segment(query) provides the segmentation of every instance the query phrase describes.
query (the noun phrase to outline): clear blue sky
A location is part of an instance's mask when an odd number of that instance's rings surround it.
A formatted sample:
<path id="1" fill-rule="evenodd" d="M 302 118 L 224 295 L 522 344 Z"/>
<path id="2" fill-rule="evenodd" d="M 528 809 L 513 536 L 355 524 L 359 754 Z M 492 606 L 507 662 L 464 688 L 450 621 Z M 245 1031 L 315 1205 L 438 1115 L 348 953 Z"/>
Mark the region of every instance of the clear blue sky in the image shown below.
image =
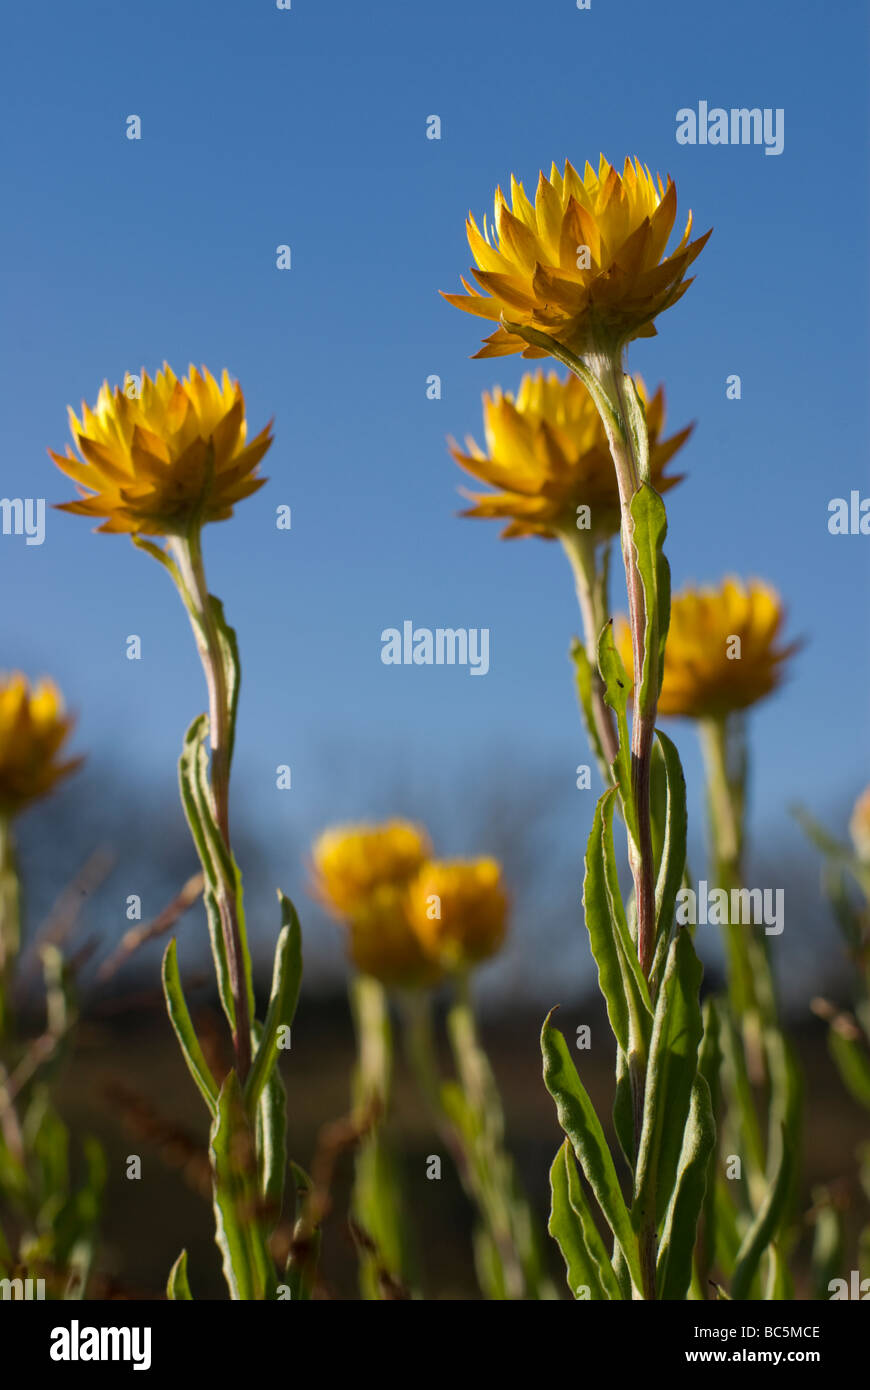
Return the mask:
<path id="1" fill-rule="evenodd" d="M 265 463 L 272 482 L 205 538 L 209 577 L 240 634 L 245 676 L 237 755 L 239 787 L 280 836 L 293 824 L 366 813 L 369 767 L 450 770 L 461 801 L 468 761 L 490 746 L 495 758 L 574 767 L 584 756 L 565 648 L 577 623 L 569 571 L 557 548 L 532 540 L 503 544 L 494 525 L 457 519 L 459 473 L 445 451 L 445 435 L 480 431 L 480 392 L 519 381 L 520 358 L 470 362 L 485 326 L 441 301 L 469 265 L 463 218 L 490 210 L 494 187 L 515 172 L 530 189 L 551 160 L 638 157 L 676 180 L 681 210 L 715 231 L 687 297 L 659 321 L 660 337 L 632 349 L 631 365 L 667 388 L 671 425 L 699 422 L 684 459 L 690 479 L 668 498 L 674 582 L 757 572 L 780 587 L 805 646 L 786 688 L 754 716 L 756 833 L 778 833 L 796 796 L 828 809 L 856 793 L 867 774 L 867 538 L 828 535 L 828 499 L 870 486 L 867 467 L 867 10 L 863 0 L 697 3 L 597 0 L 583 13 L 569 0 L 439 0 L 439 4 L 298 0 L 284 13 L 269 0 L 149 0 L 148 5 L 48 1 L 10 8 L 4 19 L 2 293 L 3 495 L 66 500 L 72 492 L 44 451 L 67 443 L 66 407 L 141 366 L 202 362 L 240 377 L 254 429 L 274 414 L 276 442 Z M 129 772 L 171 784 L 182 732 L 204 698 L 186 619 L 164 573 L 122 539 L 91 535 L 87 520 L 52 512 L 42 548 L 0 537 L 4 609 L 2 665 L 54 673 L 81 714 L 77 745 Z M 460 669 L 383 667 L 379 633 L 408 617 L 419 625 L 491 628 L 491 673 L 481 680 Z M 785 152 L 770 158 L 758 147 L 677 146 L 675 112 L 703 99 L 711 105 L 785 108 Z M 699 809 L 692 731 L 677 727 Z M 274 766 L 292 764 L 293 792 L 274 791 Z M 425 118 L 436 112 L 444 122 L 441 142 L 425 139 Z M 274 529 L 277 504 L 293 506 L 292 532 Z M 142 635 L 144 660 L 125 660 L 127 634 Z M 741 374 L 743 400 L 726 401 L 725 377 Z M 292 246 L 292 271 L 274 268 L 280 243 Z M 142 140 L 124 138 L 127 115 L 142 117 Z M 443 399 L 426 400 L 428 374 L 442 376 Z"/>

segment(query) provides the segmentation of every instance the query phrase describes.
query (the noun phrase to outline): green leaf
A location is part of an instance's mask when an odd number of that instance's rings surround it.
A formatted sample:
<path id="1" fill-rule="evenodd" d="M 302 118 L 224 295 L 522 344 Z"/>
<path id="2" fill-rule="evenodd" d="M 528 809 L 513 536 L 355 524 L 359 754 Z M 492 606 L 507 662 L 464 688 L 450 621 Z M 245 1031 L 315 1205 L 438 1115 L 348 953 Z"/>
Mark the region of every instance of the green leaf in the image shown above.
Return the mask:
<path id="1" fill-rule="evenodd" d="M 624 914 L 620 892 L 614 852 L 612 823 L 617 789 L 612 788 L 604 793 L 597 804 L 587 848 L 583 895 L 584 914 L 592 951 L 598 968 L 599 986 L 606 1002 L 608 1014 L 619 1048 L 625 1053 L 631 1067 L 633 1057 L 645 1061 L 652 1014 L 646 985 Z"/>
<path id="2" fill-rule="evenodd" d="M 709 1088 L 703 1076 L 697 1075 L 693 1087 L 688 1121 L 685 1129 L 674 1191 L 668 1208 L 657 1261 L 658 1298 L 684 1301 L 691 1282 L 693 1257 L 699 1220 L 704 1204 L 710 1160 L 715 1144 L 715 1124 Z"/>
<path id="3" fill-rule="evenodd" d="M 702 1014 L 704 1032 L 698 1058 L 698 1073 L 707 1083 L 714 1117 L 719 1114 L 721 1098 L 721 1076 L 722 1056 L 720 1040 L 721 1025 L 715 1000 L 711 997 L 704 1002 Z M 715 1196 L 716 1186 L 715 1179 L 718 1148 L 715 1144 L 709 1160 L 703 1212 L 702 1238 L 698 1246 L 696 1268 L 702 1289 L 706 1287 L 714 1263 L 727 1272 L 727 1266 L 717 1258 L 718 1250 L 717 1206 Z M 736 1254 L 737 1241 L 732 1248 Z"/>
<path id="4" fill-rule="evenodd" d="M 650 484 L 649 439 L 645 407 L 634 378 L 631 374 L 625 374 L 623 378 L 624 387 L 623 394 L 626 415 L 625 424 L 634 446 L 633 450 L 640 478 L 643 483 Z"/>
<path id="5" fill-rule="evenodd" d="M 188 1281 L 187 1264 L 187 1251 L 183 1249 L 170 1270 L 167 1283 L 167 1299 L 173 1301 L 192 1301 L 192 1295 Z"/>
<path id="6" fill-rule="evenodd" d="M 762 1256 L 776 1233 L 785 1215 L 791 1190 L 792 1172 L 792 1160 L 783 1130 L 783 1141 L 780 1163 L 774 1179 L 770 1184 L 759 1209 L 744 1237 L 737 1255 L 730 1296 L 735 1300 L 743 1300 L 749 1297 L 752 1283 L 758 1271 Z"/>
<path id="7" fill-rule="evenodd" d="M 221 835 L 215 821 L 208 781 L 208 759 L 204 744 L 208 733 L 208 717 L 201 715 L 193 721 L 186 734 L 178 767 L 180 794 L 185 814 L 203 871 L 205 880 L 203 896 L 222 1007 L 231 1029 L 235 1029 L 235 1007 L 218 900 L 218 892 L 223 872 L 232 872 L 232 866 L 226 858 Z"/>
<path id="8" fill-rule="evenodd" d="M 312 1179 L 301 1166 L 291 1161 L 290 1165 L 296 1189 L 296 1201 L 295 1222 L 291 1247 L 285 1267 L 285 1274 L 293 1301 L 308 1301 L 312 1298 L 315 1284 L 321 1243 L 320 1227 L 312 1227 L 310 1205 L 314 1189 Z"/>
<path id="9" fill-rule="evenodd" d="M 247 1120 L 242 1091 L 234 1071 L 230 1071 L 221 1088 L 210 1136 L 216 1240 L 222 1255 L 224 1275 L 233 1300 L 263 1301 L 274 1296 L 276 1284 L 274 1270 L 261 1217 L 262 1208 L 255 1141 Z"/>
<path id="10" fill-rule="evenodd" d="M 635 677 L 635 708 L 642 714 L 649 714 L 656 705 L 661 687 L 670 610 L 670 569 L 663 552 L 663 543 L 668 529 L 664 503 L 656 491 L 645 482 L 631 498 L 630 510 L 634 525 L 632 538 L 644 592 L 644 617 L 645 621 L 643 669 L 639 680 Z"/>
<path id="11" fill-rule="evenodd" d="M 264 1217 L 271 1233 L 278 1222 L 282 1212 L 287 1165 L 286 1110 L 286 1092 L 279 1068 L 275 1067 L 261 1093 L 257 1109 L 257 1149 L 260 1167 L 260 1190 L 263 1200 Z"/>
<path id="12" fill-rule="evenodd" d="M 566 1264 L 568 1286 L 577 1299 L 578 1289 L 585 1286 L 593 1300 L 620 1300 L 622 1295 L 605 1246 L 585 1199 L 570 1144 L 567 1138 L 556 1155 L 550 1173 L 552 1201 L 548 1230 L 558 1244 Z"/>
<path id="13" fill-rule="evenodd" d="M 627 1163 L 633 1173 L 636 1157 L 636 1145 L 633 1091 L 628 1061 L 622 1050 L 618 1048 L 617 1055 L 615 1092 L 612 1115 L 616 1135 Z"/>
<path id="14" fill-rule="evenodd" d="M 729 1116 L 737 1119 L 739 1126 L 739 1151 L 743 1157 L 744 1182 L 753 1180 L 753 1172 L 763 1176 L 765 1163 L 764 1143 L 753 1096 L 742 1039 L 730 1013 L 726 1012 L 722 1017 L 720 1035 L 722 1050 L 722 1084 Z"/>
<path id="15" fill-rule="evenodd" d="M 594 683 L 596 676 L 584 646 L 579 640 L 575 639 L 571 647 L 571 656 L 574 663 L 576 684 L 578 699 L 588 740 L 602 773 L 607 771 L 608 765 L 596 722 L 593 699 Z M 605 781 L 609 781 L 609 776 L 605 776 Z"/>
<path id="16" fill-rule="evenodd" d="M 836 1065 L 843 1083 L 854 1098 L 865 1107 L 870 1109 L 870 1059 L 864 1046 L 859 1038 L 850 1036 L 837 1027 L 836 1023 L 829 1028 L 828 1039 L 829 1052 Z"/>
<path id="17" fill-rule="evenodd" d="M 812 1263 L 813 1297 L 817 1300 L 825 1300 L 830 1298 L 830 1284 L 833 1279 L 840 1276 L 845 1263 L 845 1236 L 843 1214 L 833 1202 L 828 1192 L 819 1193 L 814 1191 L 813 1195 L 815 1208 L 813 1234 Z"/>
<path id="18" fill-rule="evenodd" d="M 278 1033 L 282 1027 L 291 1028 L 299 997 L 302 973 L 301 927 L 294 906 L 286 896 L 279 892 L 282 926 L 275 952 L 270 1000 L 261 1038 L 245 1087 L 245 1100 L 250 1112 L 254 1110 L 274 1068 L 280 1051 Z"/>
<path id="19" fill-rule="evenodd" d="M 636 1176 L 636 1192 L 632 1215 L 637 1229 L 652 1219 L 657 1227 L 664 1216 L 676 1179 L 697 1067 L 697 1057 L 703 1031 L 699 995 L 703 971 L 688 932 L 680 930 L 672 944 L 655 1012 L 644 1103 L 644 1112 Z"/>
<path id="20" fill-rule="evenodd" d="M 174 937 L 169 943 L 164 954 L 162 965 L 162 979 L 169 1017 L 179 1042 L 186 1064 L 206 1103 L 213 1118 L 217 1114 L 218 1087 L 207 1063 L 196 1035 L 184 996 L 178 967 L 176 942 Z"/>
<path id="21" fill-rule="evenodd" d="M 663 756 L 666 775 L 667 795 L 664 839 L 661 862 L 656 885 L 656 940 L 664 934 L 669 936 L 673 922 L 677 895 L 682 881 L 686 860 L 687 826 L 686 783 L 676 746 L 657 728 L 655 735 Z"/>
<path id="22" fill-rule="evenodd" d="M 791 1049 L 778 1029 L 768 1028 L 763 1039 L 771 1090 L 771 1109 L 767 1164 L 768 1184 L 765 1196 L 750 1227 L 746 1232 L 737 1255 L 731 1289 L 732 1299 L 739 1300 L 749 1298 L 764 1252 L 781 1232 L 787 1219 L 797 1172 L 801 1110 L 801 1082 L 799 1069 Z"/>
<path id="23" fill-rule="evenodd" d="M 405 1283 L 408 1270 L 408 1221 L 403 1210 L 401 1173 L 398 1159 L 381 1128 L 376 1128 L 364 1137 L 357 1149 L 351 1205 L 354 1218 L 371 1243 L 370 1248 L 359 1247 L 361 1289 L 366 1300 L 381 1301 L 384 1297 L 384 1274 L 401 1285 Z"/>
<path id="24" fill-rule="evenodd" d="M 209 595 L 209 602 L 220 648 L 221 658 L 225 674 L 227 687 L 228 723 L 228 765 L 232 761 L 240 684 L 241 680 L 241 666 L 236 632 L 226 621 L 223 603 L 213 595 Z"/>
<path id="25" fill-rule="evenodd" d="M 785 1257 L 779 1246 L 774 1243 L 770 1247 L 768 1252 L 769 1266 L 768 1278 L 764 1294 L 764 1301 L 794 1301 L 794 1287 Z"/>
<path id="26" fill-rule="evenodd" d="M 617 757 L 612 765 L 613 777 L 619 789 L 624 818 L 632 841 L 637 844 L 638 836 L 637 810 L 635 805 L 631 771 L 631 754 L 627 715 L 627 704 L 630 691 L 630 684 L 623 662 L 613 639 L 613 624 L 611 619 L 603 628 L 599 637 L 597 657 L 601 678 L 604 685 L 603 700 L 616 714 L 618 741 Z"/>
<path id="27" fill-rule="evenodd" d="M 559 1121 L 572 1146 L 586 1178 L 626 1260 L 636 1289 L 641 1290 L 640 1262 L 637 1242 L 603 1130 L 588 1095 L 579 1078 L 562 1034 L 550 1025 L 551 1011 L 544 1023 L 541 1038 L 545 1085 L 555 1102 Z"/>

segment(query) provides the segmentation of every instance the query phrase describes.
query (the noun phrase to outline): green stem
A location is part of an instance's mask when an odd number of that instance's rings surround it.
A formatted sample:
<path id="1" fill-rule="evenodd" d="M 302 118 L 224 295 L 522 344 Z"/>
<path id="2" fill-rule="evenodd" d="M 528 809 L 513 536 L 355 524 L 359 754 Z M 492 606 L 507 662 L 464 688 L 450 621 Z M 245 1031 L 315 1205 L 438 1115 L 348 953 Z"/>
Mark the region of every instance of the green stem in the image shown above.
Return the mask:
<path id="1" fill-rule="evenodd" d="M 226 848 L 228 862 L 232 862 L 229 823 L 229 783 L 233 732 L 229 690 L 229 679 L 204 570 L 200 529 L 197 525 L 183 538 L 174 538 L 170 547 L 178 569 L 181 595 L 189 612 L 207 684 L 209 699 L 209 725 L 211 749 L 210 782 L 216 823 Z M 236 897 L 238 883 L 222 872 L 218 886 L 218 906 L 234 1005 L 233 1043 L 239 1080 L 243 1085 L 251 1067 L 251 1021 L 249 1005 L 249 983 Z"/>
<path id="2" fill-rule="evenodd" d="M 437 1127 L 441 1139 L 450 1152 L 464 1190 L 475 1205 L 487 1228 L 491 1231 L 489 1214 L 482 1199 L 479 1171 L 468 1139 L 451 1120 L 446 1111 L 442 1098 L 442 1084 L 439 1067 L 436 1060 L 430 996 L 421 990 L 406 994 L 402 1001 L 405 1024 L 405 1040 L 408 1058 Z M 509 1287 L 509 1276 L 503 1265 L 503 1254 L 500 1244 L 494 1240 L 494 1250 L 500 1266 L 500 1276 L 505 1288 Z"/>
<path id="3" fill-rule="evenodd" d="M 638 843 L 630 858 L 637 910 L 638 954 L 644 974 L 648 977 L 653 964 L 655 945 L 655 870 L 652 839 L 650 796 L 651 763 L 657 710 L 656 699 L 643 708 L 639 698 L 641 678 L 645 660 L 649 663 L 648 688 L 657 692 L 657 650 L 645 651 L 645 606 L 644 591 L 633 542 L 634 524 L 630 509 L 632 500 L 642 485 L 641 465 L 636 453 L 626 396 L 624 364 L 620 353 L 595 360 L 592 367 L 607 395 L 616 407 L 616 418 L 602 416 L 608 435 L 616 471 L 622 519 L 621 540 L 628 598 L 636 693 L 631 735 L 632 781 L 637 821 Z"/>
<path id="4" fill-rule="evenodd" d="M 357 1041 L 357 1057 L 352 1090 L 354 1122 L 366 1128 L 356 1154 L 351 1207 L 368 1241 L 359 1243 L 360 1289 L 365 1300 L 381 1301 L 385 1296 L 383 1274 L 406 1287 L 409 1273 L 408 1243 L 400 1193 L 400 1176 L 383 1124 L 389 1105 L 392 1075 L 392 1030 L 386 991 L 376 979 L 363 975 L 355 977 L 351 985 L 351 1003 Z"/>
<path id="5" fill-rule="evenodd" d="M 613 712 L 604 701 L 604 684 L 598 671 L 597 658 L 599 636 L 609 617 L 607 591 L 608 549 L 604 547 L 602 559 L 598 561 L 597 548 L 589 533 L 573 528 L 567 528 L 559 537 L 572 568 L 583 627 L 584 644 L 592 673 L 592 716 L 603 756 L 603 762 L 599 769 L 605 786 L 613 783 L 612 765 L 618 754 L 618 742 Z"/>
<path id="6" fill-rule="evenodd" d="M 478 1135 L 477 1152 L 471 1156 L 471 1165 L 477 1176 L 476 1197 L 502 1268 L 507 1297 L 512 1300 L 540 1297 L 540 1272 L 536 1267 L 532 1219 L 517 1184 L 512 1161 L 504 1148 L 504 1120 L 501 1099 L 486 1055 L 480 1043 L 468 972 L 462 972 L 455 978 L 455 997 L 448 1020 L 448 1032 L 460 1082 L 468 1105 L 475 1118 L 475 1130 Z M 525 1240 L 516 1228 L 518 1224 L 525 1233 Z"/>
<path id="7" fill-rule="evenodd" d="M 744 815 L 746 772 L 742 717 L 731 715 L 699 721 L 699 732 L 706 775 L 711 855 L 715 884 L 730 894 L 743 886 Z M 738 923 L 728 923 L 724 930 L 727 965 L 729 999 L 735 1020 L 740 1020 L 754 1056 L 760 1045 L 759 1035 L 762 1024 L 776 1022 L 776 1003 L 772 972 L 765 944 L 752 935 L 752 928 Z"/>

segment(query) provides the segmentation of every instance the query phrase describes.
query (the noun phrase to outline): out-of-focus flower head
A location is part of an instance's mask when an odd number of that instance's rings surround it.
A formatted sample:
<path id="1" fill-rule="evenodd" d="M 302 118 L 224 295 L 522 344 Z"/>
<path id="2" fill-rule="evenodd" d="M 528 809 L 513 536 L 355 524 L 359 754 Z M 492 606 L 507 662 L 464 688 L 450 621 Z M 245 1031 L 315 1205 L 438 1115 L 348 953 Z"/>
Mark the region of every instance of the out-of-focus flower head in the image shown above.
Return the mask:
<path id="1" fill-rule="evenodd" d="M 475 860 L 433 861 L 423 866 L 409 891 L 411 921 L 426 953 L 450 971 L 472 967 L 495 954 L 503 943 L 507 929 L 508 899 L 503 884 L 500 864 L 492 858 L 480 858 Z"/>
<path id="2" fill-rule="evenodd" d="M 52 681 L 43 678 L 32 686 L 23 674 L 0 675 L 0 814 L 7 816 L 15 815 L 30 803 L 44 796 L 82 764 L 82 757 L 63 760 L 61 753 L 74 725 L 74 719 L 66 713 L 61 692 Z"/>
<path id="3" fill-rule="evenodd" d="M 718 718 L 753 705 L 774 691 L 782 682 L 787 662 L 801 644 L 781 641 L 786 612 L 775 588 L 758 580 L 742 581 L 728 576 L 718 588 L 687 588 L 673 597 L 658 710 L 660 715 L 683 716 L 697 719 Z M 628 624 L 623 617 L 615 624 L 615 641 L 630 679 L 634 679 L 631 637 Z"/>

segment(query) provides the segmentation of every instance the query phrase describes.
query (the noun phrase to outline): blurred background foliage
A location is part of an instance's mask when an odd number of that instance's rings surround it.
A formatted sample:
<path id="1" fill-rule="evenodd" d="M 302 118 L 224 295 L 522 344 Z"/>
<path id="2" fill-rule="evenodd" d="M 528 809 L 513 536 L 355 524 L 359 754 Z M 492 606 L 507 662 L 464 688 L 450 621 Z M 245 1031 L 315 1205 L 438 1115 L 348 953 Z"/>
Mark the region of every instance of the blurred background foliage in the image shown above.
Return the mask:
<path id="1" fill-rule="evenodd" d="M 32 947 L 49 922 L 68 934 L 61 947 L 74 966 L 81 1018 L 55 1096 L 73 1136 L 95 1135 L 105 1151 L 107 1172 L 93 1290 L 100 1296 L 161 1297 L 167 1269 L 184 1244 L 199 1298 L 224 1296 L 218 1253 L 213 1243 L 204 1121 L 165 1014 L 157 965 L 166 936 L 143 946 L 106 980 L 98 976 L 132 923 L 126 917 L 127 896 L 141 896 L 143 923 L 159 914 L 197 869 L 169 778 L 135 787 L 113 766 L 92 763 L 67 787 L 20 819 L 19 841 L 25 896 L 25 937 L 18 1002 L 21 1031 L 37 1036 L 43 1025 L 43 985 Z M 512 896 L 512 929 L 505 951 L 477 974 L 483 1034 L 504 1098 L 509 1144 L 532 1203 L 545 1223 L 549 1198 L 546 1174 L 561 1135 L 540 1076 L 538 1035 L 545 1010 L 560 1003 L 559 1025 L 570 1041 L 581 1023 L 592 1028 L 592 1048 L 576 1057 L 599 1113 L 609 1113 L 613 1061 L 610 1036 L 590 961 L 580 909 L 582 850 L 593 792 L 579 792 L 559 768 L 524 764 L 511 748 L 459 770 L 442 765 L 436 778 L 422 775 L 412 756 L 392 760 L 389 772 L 373 749 L 369 797 L 348 814 L 405 815 L 426 821 L 438 853 L 491 853 L 502 860 Z M 816 995 L 850 1007 L 857 985 L 823 889 L 821 856 L 812 848 L 798 854 L 756 835 L 746 881 L 785 888 L 786 928 L 770 940 L 788 1027 L 804 1069 L 806 1092 L 805 1156 L 798 1211 L 810 1210 L 821 1189 L 845 1215 L 847 1248 L 869 1216 L 853 1156 L 867 1137 L 866 1113 L 840 1084 L 828 1054 L 827 1024 L 809 1008 Z M 299 824 L 278 855 L 274 837 L 252 814 L 240 776 L 234 835 L 245 880 L 259 998 L 266 996 L 274 927 L 272 881 L 282 881 L 297 902 L 304 932 L 305 976 L 290 1052 L 283 1058 L 291 1152 L 310 1170 L 328 1140 L 323 1127 L 348 1115 L 355 1050 L 341 931 L 308 895 L 307 847 L 327 818 Z M 477 1297 L 469 1259 L 473 1215 L 448 1159 L 438 1183 L 426 1179 L 426 1157 L 443 1150 L 398 1050 L 390 1126 L 413 1219 L 420 1285 L 428 1297 Z M 348 1219 L 353 1160 L 342 1152 L 335 1156 L 331 1211 L 325 1222 L 321 1272 L 325 1294 L 342 1299 L 358 1297 L 357 1257 Z M 176 923 L 181 966 L 198 1029 L 213 1042 L 218 1066 L 228 1066 L 211 977 L 204 913 L 199 901 Z M 706 969 L 705 993 L 722 984 L 717 929 L 700 927 L 696 941 Z M 810 1295 L 808 1260 L 814 1235 L 811 1218 L 803 1223 L 797 1254 L 798 1297 Z M 705 872 L 697 818 L 688 857 L 696 880 Z M 846 799 L 826 824 L 843 829 L 852 806 Z M 142 1180 L 126 1177 L 130 1154 L 142 1156 Z M 547 1246 L 557 1287 L 564 1287 L 555 1246 Z M 340 746 L 327 759 L 331 767 L 341 760 Z"/>

